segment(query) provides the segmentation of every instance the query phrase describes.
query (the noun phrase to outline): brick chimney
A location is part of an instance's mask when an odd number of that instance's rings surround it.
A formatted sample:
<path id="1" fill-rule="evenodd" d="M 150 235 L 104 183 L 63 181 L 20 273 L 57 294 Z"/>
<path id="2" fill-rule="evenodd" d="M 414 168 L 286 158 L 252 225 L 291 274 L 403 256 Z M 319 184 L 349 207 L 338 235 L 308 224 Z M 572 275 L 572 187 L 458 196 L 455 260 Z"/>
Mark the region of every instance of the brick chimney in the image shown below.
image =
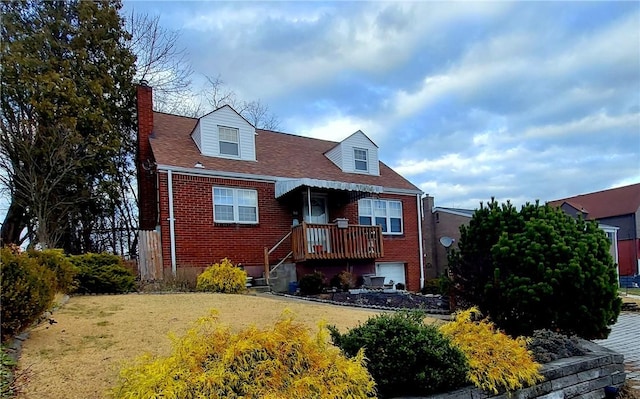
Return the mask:
<path id="1" fill-rule="evenodd" d="M 137 155 L 136 160 L 138 187 L 139 213 L 139 229 L 144 230 L 154 230 L 158 224 L 157 205 L 157 189 L 156 184 L 157 180 L 155 162 L 149 139 L 153 136 L 153 111 L 152 88 L 148 85 L 146 81 L 141 81 L 137 88 L 137 122 L 138 126 L 137 143 Z"/>

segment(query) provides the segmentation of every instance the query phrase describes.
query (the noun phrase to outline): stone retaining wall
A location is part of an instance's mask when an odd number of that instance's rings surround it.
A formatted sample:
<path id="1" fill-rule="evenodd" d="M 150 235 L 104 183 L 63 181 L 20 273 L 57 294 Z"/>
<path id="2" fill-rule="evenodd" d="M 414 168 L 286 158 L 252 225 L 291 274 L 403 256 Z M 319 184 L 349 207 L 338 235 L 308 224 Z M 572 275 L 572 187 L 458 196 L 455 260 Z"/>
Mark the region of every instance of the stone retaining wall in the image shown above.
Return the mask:
<path id="1" fill-rule="evenodd" d="M 622 355 L 595 344 L 589 342 L 583 345 L 592 352 L 583 356 L 560 359 L 543 365 L 542 374 L 546 380 L 536 385 L 513 392 L 509 394 L 489 395 L 474 387 L 467 387 L 452 392 L 424 397 L 431 399 L 531 399 L 536 398 L 547 399 L 578 398 L 595 399 L 605 398 L 605 387 L 610 386 L 620 388 L 624 384 L 625 376 Z"/>

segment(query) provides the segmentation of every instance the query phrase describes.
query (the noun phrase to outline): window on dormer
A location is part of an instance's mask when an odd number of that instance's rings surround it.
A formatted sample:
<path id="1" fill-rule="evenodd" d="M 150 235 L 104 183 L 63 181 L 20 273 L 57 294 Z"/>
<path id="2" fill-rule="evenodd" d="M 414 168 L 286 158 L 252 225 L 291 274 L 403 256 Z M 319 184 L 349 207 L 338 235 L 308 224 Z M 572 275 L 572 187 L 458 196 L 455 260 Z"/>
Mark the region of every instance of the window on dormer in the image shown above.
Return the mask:
<path id="1" fill-rule="evenodd" d="M 354 153 L 355 167 L 355 171 L 368 172 L 368 152 L 366 149 L 362 149 L 354 148 Z"/>
<path id="2" fill-rule="evenodd" d="M 239 156 L 239 132 L 237 128 L 234 128 L 219 126 L 219 146 L 221 155 Z"/>

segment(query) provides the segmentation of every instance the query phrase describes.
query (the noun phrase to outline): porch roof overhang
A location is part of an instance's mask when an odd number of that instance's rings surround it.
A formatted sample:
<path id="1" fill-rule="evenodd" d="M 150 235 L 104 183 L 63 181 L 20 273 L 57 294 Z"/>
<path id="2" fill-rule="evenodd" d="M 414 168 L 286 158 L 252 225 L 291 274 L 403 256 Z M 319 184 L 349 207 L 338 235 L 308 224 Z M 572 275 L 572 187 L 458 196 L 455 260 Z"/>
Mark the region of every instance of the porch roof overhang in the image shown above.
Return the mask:
<path id="1" fill-rule="evenodd" d="M 355 192 L 378 194 L 382 193 L 384 191 L 382 186 L 366 184 L 335 181 L 306 178 L 299 179 L 281 180 L 275 182 L 275 197 L 279 198 L 299 188 L 304 187 L 327 189 Z"/>

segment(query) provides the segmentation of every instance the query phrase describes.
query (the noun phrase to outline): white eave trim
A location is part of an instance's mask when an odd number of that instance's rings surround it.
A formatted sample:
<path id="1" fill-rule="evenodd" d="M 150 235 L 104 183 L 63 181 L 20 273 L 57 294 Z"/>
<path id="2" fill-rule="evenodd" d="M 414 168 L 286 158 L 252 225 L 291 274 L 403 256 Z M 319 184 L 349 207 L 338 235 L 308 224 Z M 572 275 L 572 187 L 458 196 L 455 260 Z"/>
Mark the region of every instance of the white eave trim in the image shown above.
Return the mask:
<path id="1" fill-rule="evenodd" d="M 284 177 L 265 175 L 250 174 L 199 168 L 191 168 L 159 164 L 156 169 L 160 172 L 166 172 L 171 171 L 174 173 L 195 176 L 214 177 L 234 179 L 264 182 L 275 183 L 285 181 L 298 181 L 303 180 L 310 181 L 334 183 L 338 185 L 346 185 L 352 187 L 358 187 L 361 189 L 352 189 L 333 187 L 325 187 L 344 190 L 355 191 L 362 191 L 374 193 L 409 195 L 424 194 L 419 190 L 385 187 L 374 185 L 370 185 L 358 183 L 351 183 L 307 178 L 295 179 L 288 177 Z M 362 190 L 370 186 L 372 191 Z M 276 187 L 276 198 L 279 198 Z M 320 188 L 322 186 L 311 186 Z"/>
<path id="2" fill-rule="evenodd" d="M 432 213 L 439 212 L 447 213 L 451 214 L 466 217 L 471 219 L 473 215 L 474 214 L 470 215 L 466 213 L 453 210 L 444 208 L 435 207 L 432 209 Z M 475 211 L 476 210 L 472 211 L 475 212 Z"/>

